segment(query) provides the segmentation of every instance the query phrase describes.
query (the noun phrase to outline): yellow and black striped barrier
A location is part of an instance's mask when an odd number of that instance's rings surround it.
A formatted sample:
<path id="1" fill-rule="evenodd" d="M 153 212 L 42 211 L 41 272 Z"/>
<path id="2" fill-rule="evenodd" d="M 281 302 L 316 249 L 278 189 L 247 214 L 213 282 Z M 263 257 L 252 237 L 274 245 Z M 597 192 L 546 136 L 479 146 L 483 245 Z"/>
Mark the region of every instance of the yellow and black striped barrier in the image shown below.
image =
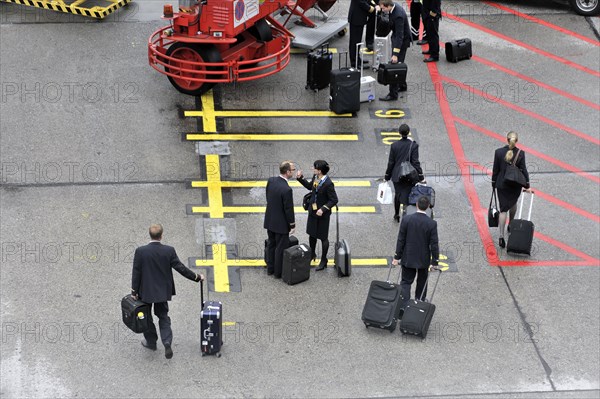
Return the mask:
<path id="1" fill-rule="evenodd" d="M 102 19 L 122 7 L 130 3 L 133 0 L 105 0 L 106 2 L 113 3 L 105 7 L 98 6 L 86 7 L 86 0 L 65 1 L 61 0 L 0 0 L 1 2 L 10 3 L 61 12 L 95 18 Z"/>

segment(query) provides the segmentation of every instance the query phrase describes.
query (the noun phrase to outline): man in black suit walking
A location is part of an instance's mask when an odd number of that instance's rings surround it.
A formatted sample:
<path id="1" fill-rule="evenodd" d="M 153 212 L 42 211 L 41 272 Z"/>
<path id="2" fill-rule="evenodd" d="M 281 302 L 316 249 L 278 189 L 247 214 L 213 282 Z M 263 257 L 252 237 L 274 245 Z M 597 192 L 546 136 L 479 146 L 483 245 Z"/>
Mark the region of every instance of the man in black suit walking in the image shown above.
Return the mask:
<path id="1" fill-rule="evenodd" d="M 410 45 L 411 41 L 411 34 L 410 27 L 407 15 L 403 8 L 398 4 L 390 0 L 380 0 L 379 5 L 382 11 L 389 14 L 389 19 L 392 32 L 391 40 L 392 48 L 392 54 L 391 63 L 403 63 L 406 55 L 407 49 Z M 393 101 L 398 99 L 399 92 L 408 90 L 405 82 L 403 85 L 397 84 L 389 84 L 389 95 L 380 98 L 381 101 Z"/>
<path id="2" fill-rule="evenodd" d="M 426 62 L 426 63 L 439 61 L 439 22 L 441 18 L 441 0 L 423 0 L 423 16 L 425 29 L 427 33 L 427 41 L 429 45 L 429 49 L 427 51 L 423 51 L 422 53 L 430 56 L 422 61 Z"/>
<path id="3" fill-rule="evenodd" d="M 152 224 L 149 229 L 151 243 L 137 248 L 134 255 L 132 277 L 132 297 L 154 306 L 154 313 L 159 319 L 160 336 L 165 349 L 165 356 L 168 360 L 173 357 L 171 321 L 168 315 L 168 301 L 176 294 L 172 270 L 174 269 L 186 278 L 198 282 L 204 280 L 204 276 L 194 272 L 181 263 L 174 248 L 161 243 L 163 228 L 160 224 Z M 143 347 L 156 351 L 158 337 L 151 313 L 149 313 L 150 330 L 144 333 Z"/>
<path id="4" fill-rule="evenodd" d="M 438 265 L 439 253 L 437 222 L 432 219 L 425 213 L 430 204 L 428 197 L 422 196 L 417 201 L 417 212 L 413 214 L 403 217 L 398 237 L 396 251 L 392 264 L 396 265 L 400 262 L 402 269 L 401 287 L 403 304 L 401 308 L 405 308 L 410 298 L 411 286 L 418 272 L 415 298 L 426 300 L 427 291 L 426 284 L 429 268 Z"/>
<path id="5" fill-rule="evenodd" d="M 375 13 L 375 4 L 373 0 L 351 0 L 348 13 L 349 31 L 349 56 L 352 68 L 362 68 L 362 63 L 368 63 L 356 54 L 356 45 L 361 42 L 365 25 L 366 25 L 370 14 Z"/>
<path id="6" fill-rule="evenodd" d="M 276 278 L 281 278 L 282 273 L 283 255 L 283 251 L 289 247 L 289 235 L 294 233 L 295 229 L 295 219 L 292 189 L 289 187 L 288 180 L 296 175 L 296 169 L 294 164 L 290 161 L 283 161 L 279 167 L 280 175 L 278 176 L 269 178 L 266 187 L 266 195 L 267 205 L 264 220 L 264 228 L 267 229 L 268 236 L 267 259 L 267 274 L 272 275 Z"/>

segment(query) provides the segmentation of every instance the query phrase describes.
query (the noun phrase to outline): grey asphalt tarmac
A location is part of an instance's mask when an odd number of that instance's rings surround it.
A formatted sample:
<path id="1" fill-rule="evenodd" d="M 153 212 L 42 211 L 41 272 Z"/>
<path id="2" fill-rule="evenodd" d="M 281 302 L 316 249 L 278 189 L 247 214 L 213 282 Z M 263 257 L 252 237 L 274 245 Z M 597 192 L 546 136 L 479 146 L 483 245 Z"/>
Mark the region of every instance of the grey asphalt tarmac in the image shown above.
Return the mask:
<path id="1" fill-rule="evenodd" d="M 328 110 L 328 91 L 305 91 L 306 58 L 296 53 L 284 71 L 259 81 L 218 86 L 201 99 L 181 94 L 147 64 L 147 39 L 164 21 L 159 20 L 164 1 L 137 1 L 100 22 L 0 2 L 0 318 L 0 397 L 5 398 L 129 398 L 272 397 L 349 398 L 369 397 L 506 398 L 600 398 L 600 148 L 600 48 L 597 18 L 577 17 L 567 6 L 539 1 L 495 3 L 532 17 L 528 19 L 485 2 L 447 0 L 440 28 L 441 41 L 470 37 L 474 58 L 452 65 L 443 58 L 435 66 L 422 63 L 421 47 L 412 46 L 407 55 L 409 91 L 396 103 L 363 103 L 357 116 L 345 118 L 248 116 L 216 118 L 217 133 L 322 134 L 322 141 L 226 141 L 203 143 L 186 140 L 184 134 L 210 131 L 200 118 L 185 116 L 185 111 L 201 110 L 213 101 L 215 110 Z M 441 274 L 433 302 L 438 306 L 426 340 L 365 328 L 360 318 L 370 281 L 385 279 L 398 232 L 391 207 L 375 201 L 377 181 L 385 172 L 390 140 L 400 123 L 408 123 L 415 133 L 426 178 L 435 189 L 440 244 L 449 269 Z M 222 188 L 223 203 L 215 203 L 212 189 L 192 187 L 216 174 L 205 166 L 217 158 L 222 181 L 265 181 L 280 160 L 291 159 L 308 171 L 315 159 L 327 159 L 332 166 L 331 178 L 347 183 L 337 187 L 341 207 L 371 207 L 364 211 L 340 213 L 340 235 L 350 242 L 355 263 L 351 278 L 339 279 L 332 268 L 312 273 L 309 281 L 292 287 L 268 276 L 261 266 L 239 266 L 247 260 L 260 260 L 265 237 L 262 213 L 235 212 L 236 207 L 264 206 L 264 187 Z M 129 332 L 120 320 L 120 299 L 129 292 L 133 250 L 148 241 L 147 226 L 159 222 L 165 227 L 164 242 L 175 247 L 183 263 L 209 276 L 210 299 L 224 302 L 224 345 L 221 358 L 200 356 L 200 286 L 176 275 L 177 294 L 170 303 L 175 357 L 166 360 L 161 345 L 155 353 L 141 347 L 140 336 Z M 531 257 L 510 256 L 497 247 L 498 231 L 486 227 L 485 216 L 491 185 L 484 168 L 491 168 L 493 153 L 509 130 L 518 131 L 536 194 L 532 218 L 537 232 Z M 230 267 L 196 266 L 212 259 L 212 244 L 225 244 Z M 299 240 L 307 243 L 306 214 L 296 213 Z M 349 1 L 342 0 L 328 13 L 334 18 L 345 18 Z M 357 135 L 357 141 L 326 141 L 332 133 Z M 348 36 L 332 38 L 331 47 L 346 52 Z M 294 188 L 295 201 L 299 207 L 305 189 Z M 194 213 L 194 207 L 208 207 L 210 212 Z M 233 207 L 234 212 L 219 214 L 223 206 Z M 386 87 L 378 86 L 378 97 L 386 94 Z M 332 222 L 330 240 L 335 241 L 335 226 Z"/>

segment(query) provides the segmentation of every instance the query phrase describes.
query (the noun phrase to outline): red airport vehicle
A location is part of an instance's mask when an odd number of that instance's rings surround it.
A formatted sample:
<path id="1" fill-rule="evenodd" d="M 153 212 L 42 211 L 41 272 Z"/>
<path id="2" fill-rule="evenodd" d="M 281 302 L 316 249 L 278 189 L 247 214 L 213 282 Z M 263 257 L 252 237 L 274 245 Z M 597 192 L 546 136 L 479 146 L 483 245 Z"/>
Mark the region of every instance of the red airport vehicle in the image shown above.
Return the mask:
<path id="1" fill-rule="evenodd" d="M 202 95 L 218 83 L 242 82 L 263 78 L 274 74 L 282 70 L 289 64 L 291 39 L 294 35 L 270 15 L 286 7 L 286 0 L 179 0 L 179 12 L 173 13 L 173 5 L 165 5 L 163 18 L 171 21 L 170 25 L 161 28 L 153 33 L 148 42 L 148 53 L 150 66 L 166 76 L 176 89 L 185 94 L 197 96 Z"/>

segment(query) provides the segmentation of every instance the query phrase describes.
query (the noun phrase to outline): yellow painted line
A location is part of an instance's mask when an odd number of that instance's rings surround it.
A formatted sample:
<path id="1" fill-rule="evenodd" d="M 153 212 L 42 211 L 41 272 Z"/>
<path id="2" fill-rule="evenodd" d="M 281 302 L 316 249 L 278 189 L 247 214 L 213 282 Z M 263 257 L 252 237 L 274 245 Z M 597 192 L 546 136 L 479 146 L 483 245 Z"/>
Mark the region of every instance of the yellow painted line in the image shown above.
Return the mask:
<path id="1" fill-rule="evenodd" d="M 352 117 L 353 113 L 337 114 L 331 111 L 320 111 L 298 110 L 270 110 L 266 111 L 254 110 L 214 110 L 214 102 L 212 102 L 212 109 L 209 109 L 204 103 L 204 97 L 208 94 L 202 95 L 203 103 L 203 110 L 194 110 L 184 111 L 184 117 L 203 117 L 203 122 L 205 117 L 204 115 L 206 112 L 208 118 L 217 117 L 337 117 Z M 204 130 L 207 131 L 206 127 Z"/>
<path id="2" fill-rule="evenodd" d="M 362 267 L 363 266 L 384 266 L 389 265 L 389 258 L 352 258 L 351 262 L 352 266 Z M 264 267 L 265 263 L 263 259 L 233 259 L 228 261 L 227 266 L 230 267 Z M 198 259 L 196 262 L 196 267 L 214 267 L 216 261 L 212 260 L 202 260 Z M 328 259 L 329 264 L 334 264 L 335 260 L 333 259 Z M 316 262 L 312 262 L 311 264 L 316 265 L 318 264 L 318 259 Z"/>
<path id="3" fill-rule="evenodd" d="M 235 326 L 236 324 L 236 322 L 227 321 L 223 321 L 222 324 L 224 326 Z"/>
<path id="4" fill-rule="evenodd" d="M 358 141 L 359 137 L 357 134 L 204 134 L 193 133 L 189 134 L 186 134 L 186 140 L 193 141 Z"/>
<path id="5" fill-rule="evenodd" d="M 216 185 L 225 188 L 257 188 L 266 187 L 267 181 L 223 181 L 219 182 L 197 181 L 192 181 L 191 184 L 192 188 L 199 188 L 212 187 Z M 372 187 L 372 181 L 352 181 L 350 180 L 346 181 L 332 180 L 336 187 Z M 298 181 L 292 181 L 288 183 L 292 187 L 303 187 Z"/>
<path id="6" fill-rule="evenodd" d="M 223 213 L 264 213 L 266 209 L 266 206 L 220 206 L 218 212 L 221 216 L 213 216 L 218 213 L 215 211 L 215 207 L 211 202 L 211 207 L 203 206 L 192 206 L 191 211 L 193 213 L 211 213 L 211 218 L 223 218 Z M 342 206 L 338 208 L 340 213 L 376 213 L 377 211 L 374 206 Z M 299 213 L 307 212 L 300 206 L 294 208 L 294 212 Z"/>
<path id="7" fill-rule="evenodd" d="M 306 49 L 297 48 L 293 48 L 289 50 L 291 54 L 305 54 L 309 51 Z M 337 48 L 329 48 L 329 51 L 334 54 L 339 52 L 338 51 Z"/>
<path id="8" fill-rule="evenodd" d="M 212 94 L 212 90 L 210 90 L 201 96 L 202 110 L 202 117 L 203 131 L 210 133 L 217 132 L 215 111 L 214 104 L 214 99 Z"/>
<path id="9" fill-rule="evenodd" d="M 210 214 L 211 218 L 224 218 L 223 206 L 222 191 L 218 185 L 221 181 L 220 172 L 220 166 L 219 155 L 205 155 L 206 163 L 206 167 L 207 181 L 214 184 L 208 189 L 208 199 L 211 210 Z"/>
<path id="10" fill-rule="evenodd" d="M 226 248 L 226 244 L 213 244 L 212 247 L 213 253 L 213 257 L 215 262 L 213 266 L 214 280 L 214 286 L 215 292 L 229 292 L 228 262 Z"/>

